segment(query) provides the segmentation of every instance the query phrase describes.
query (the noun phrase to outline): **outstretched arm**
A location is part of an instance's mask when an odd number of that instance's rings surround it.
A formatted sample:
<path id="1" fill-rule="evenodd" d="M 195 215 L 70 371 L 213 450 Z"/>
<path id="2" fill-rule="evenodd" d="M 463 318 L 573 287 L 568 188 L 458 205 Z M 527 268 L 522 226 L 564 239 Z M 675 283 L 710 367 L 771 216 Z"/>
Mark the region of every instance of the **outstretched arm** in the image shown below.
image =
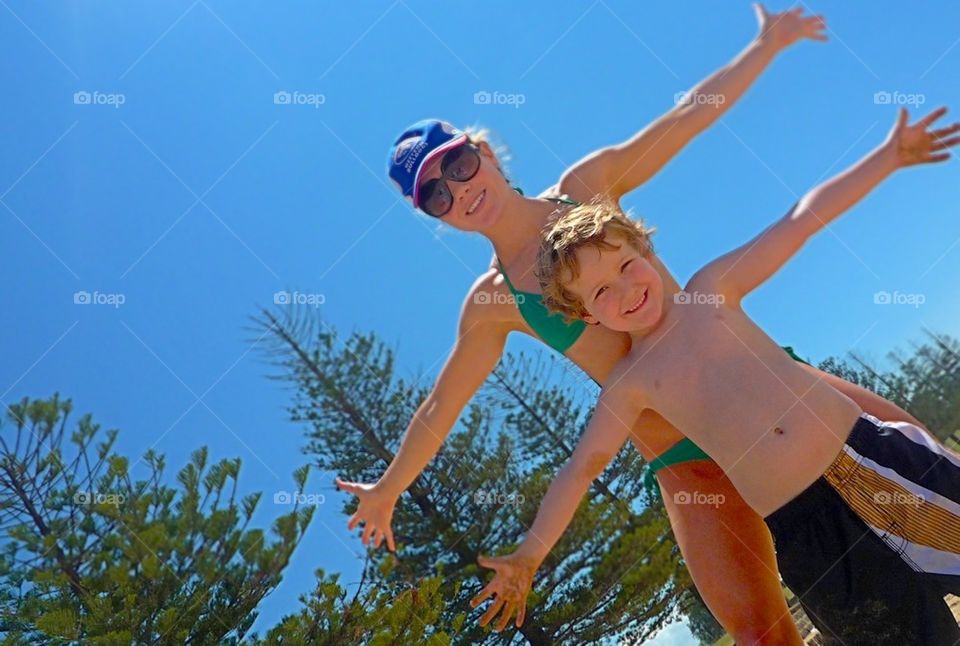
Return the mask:
<path id="1" fill-rule="evenodd" d="M 485 625 L 503 610 L 495 629 L 499 631 L 505 627 L 513 614 L 517 613 L 515 625 L 519 627 L 524 622 L 526 598 L 531 586 L 533 575 L 570 523 L 580 502 L 592 481 L 599 477 L 628 439 L 632 428 L 643 409 L 639 394 L 614 375 L 610 381 L 616 385 L 603 391 L 588 425 L 572 456 L 551 484 L 541 503 L 534 522 L 520 546 L 514 553 L 501 557 L 479 557 L 478 564 L 496 570 L 495 578 L 470 602 L 474 608 L 489 596 L 496 596 L 493 604 L 481 618 L 480 625 Z"/>
<path id="2" fill-rule="evenodd" d="M 932 123 L 946 113 L 946 108 L 939 108 L 910 127 L 906 109 L 901 109 L 898 120 L 885 142 L 850 168 L 810 191 L 783 217 L 746 244 L 712 262 L 698 273 L 699 279 L 708 281 L 726 297 L 738 301 L 778 271 L 802 246 L 808 239 L 863 198 L 876 186 L 898 169 L 914 165 L 945 161 L 951 156 L 945 150 L 960 143 L 960 137 L 949 137 L 960 131 L 960 123 L 938 130 L 930 130 Z"/>
<path id="3" fill-rule="evenodd" d="M 614 200 L 635 189 L 653 176 L 695 137 L 716 122 L 747 90 L 766 68 L 777 54 L 796 42 L 806 39 L 826 41 L 824 20 L 819 16 L 805 17 L 801 8 L 777 14 L 768 14 L 762 5 L 756 4 L 755 9 L 759 25 L 759 34 L 737 57 L 691 89 L 673 108 L 624 143 L 599 150 L 579 162 L 569 169 L 561 183 L 572 194 L 588 190 L 592 193 L 607 192 Z"/>
<path id="4" fill-rule="evenodd" d="M 385 538 L 390 551 L 396 550 L 391 528 L 392 516 L 397 499 L 413 482 L 437 453 L 466 404 L 487 378 L 501 357 L 508 332 L 504 324 L 491 320 L 486 311 L 495 306 L 473 296 L 482 288 L 479 280 L 468 296 L 462 311 L 457 341 L 430 394 L 419 407 L 409 424 L 398 451 L 384 474 L 376 484 L 353 483 L 336 479 L 337 487 L 359 497 L 358 509 L 348 522 L 348 529 L 354 529 L 361 521 L 364 525 L 363 542 L 366 546 L 371 539 L 378 548 Z"/>

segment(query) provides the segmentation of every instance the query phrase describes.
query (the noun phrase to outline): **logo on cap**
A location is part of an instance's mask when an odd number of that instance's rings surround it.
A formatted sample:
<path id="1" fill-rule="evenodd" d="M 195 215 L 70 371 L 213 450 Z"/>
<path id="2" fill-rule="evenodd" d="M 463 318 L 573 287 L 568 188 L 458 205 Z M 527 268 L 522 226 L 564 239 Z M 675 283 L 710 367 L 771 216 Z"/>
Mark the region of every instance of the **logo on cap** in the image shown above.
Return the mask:
<path id="1" fill-rule="evenodd" d="M 397 145 L 394 155 L 394 164 L 402 164 L 406 157 L 418 141 L 419 137 L 411 137 L 404 140 Z"/>

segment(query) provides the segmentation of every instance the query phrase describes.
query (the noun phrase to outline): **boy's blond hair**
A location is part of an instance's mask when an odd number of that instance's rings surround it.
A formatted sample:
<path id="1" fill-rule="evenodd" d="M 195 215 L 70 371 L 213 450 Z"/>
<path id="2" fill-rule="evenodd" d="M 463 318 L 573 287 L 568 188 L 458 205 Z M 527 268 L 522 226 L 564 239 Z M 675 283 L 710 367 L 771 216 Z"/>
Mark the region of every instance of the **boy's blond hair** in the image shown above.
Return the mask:
<path id="1" fill-rule="evenodd" d="M 622 239 L 646 257 L 654 252 L 650 236 L 655 229 L 646 226 L 642 220 L 631 220 L 616 203 L 604 196 L 597 196 L 591 202 L 573 207 L 546 227 L 539 251 L 536 271 L 543 293 L 543 301 L 547 308 L 571 318 L 582 319 L 587 313 L 582 300 L 567 288 L 567 284 L 579 276 L 580 268 L 576 255 L 578 249 L 592 247 L 609 251 L 620 246 L 604 239 L 612 235 Z"/>

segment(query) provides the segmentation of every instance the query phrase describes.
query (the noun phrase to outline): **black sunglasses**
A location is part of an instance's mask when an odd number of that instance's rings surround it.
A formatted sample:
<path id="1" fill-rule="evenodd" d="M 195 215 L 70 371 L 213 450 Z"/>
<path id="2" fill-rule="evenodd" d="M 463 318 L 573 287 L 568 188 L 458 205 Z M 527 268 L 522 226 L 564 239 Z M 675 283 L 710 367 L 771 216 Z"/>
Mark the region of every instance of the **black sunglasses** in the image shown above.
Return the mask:
<path id="1" fill-rule="evenodd" d="M 427 214 L 438 218 L 447 214 L 453 206 L 453 196 L 448 185 L 447 181 L 466 182 L 473 178 L 479 170 L 481 161 L 479 151 L 473 144 L 469 142 L 448 151 L 443 155 L 441 163 L 441 177 L 431 179 L 423 183 L 419 190 L 419 206 Z"/>

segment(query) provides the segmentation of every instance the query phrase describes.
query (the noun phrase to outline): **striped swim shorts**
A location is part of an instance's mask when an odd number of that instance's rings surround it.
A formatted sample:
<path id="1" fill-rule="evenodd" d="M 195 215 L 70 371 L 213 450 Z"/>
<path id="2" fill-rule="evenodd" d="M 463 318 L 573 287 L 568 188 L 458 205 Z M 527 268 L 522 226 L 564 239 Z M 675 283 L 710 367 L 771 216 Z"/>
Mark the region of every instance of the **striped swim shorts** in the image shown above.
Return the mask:
<path id="1" fill-rule="evenodd" d="M 864 413 L 856 423 L 838 456 L 820 478 L 791 501 L 765 518 L 776 545 L 778 565 L 785 583 L 796 595 L 827 643 L 858 644 L 953 644 L 960 642 L 960 630 L 943 597 L 947 593 L 960 594 L 960 457 L 942 446 L 932 435 L 914 425 L 900 422 L 886 423 Z"/>

